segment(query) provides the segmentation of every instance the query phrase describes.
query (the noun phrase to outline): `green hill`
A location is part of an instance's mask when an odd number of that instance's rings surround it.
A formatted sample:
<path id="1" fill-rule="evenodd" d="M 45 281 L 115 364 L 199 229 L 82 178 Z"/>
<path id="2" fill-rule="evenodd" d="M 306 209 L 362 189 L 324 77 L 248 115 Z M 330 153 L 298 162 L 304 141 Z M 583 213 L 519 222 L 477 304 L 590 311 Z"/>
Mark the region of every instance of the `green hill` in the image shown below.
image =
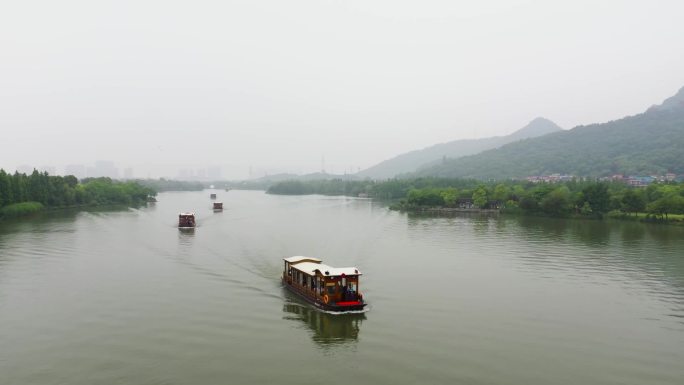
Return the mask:
<path id="1" fill-rule="evenodd" d="M 552 132 L 563 130 L 550 120 L 541 117 L 535 119 L 521 129 L 507 136 L 494 137 L 479 139 L 456 140 L 431 146 L 421 150 L 417 150 L 402 154 L 359 172 L 357 176 L 378 179 L 384 179 L 393 177 L 399 174 L 413 172 L 440 162 L 444 157 L 455 158 L 475 154 L 523 139 L 545 135 Z"/>
<path id="2" fill-rule="evenodd" d="M 635 175 L 673 173 L 684 174 L 684 87 L 676 95 L 668 99 L 661 105 L 652 107 L 644 113 L 605 123 L 579 126 L 567 131 L 558 132 L 510 144 L 475 155 L 446 161 L 418 172 L 411 176 L 429 176 L 492 179 L 521 178 L 527 176 L 557 173 L 581 176 L 604 176 L 616 174 Z"/>

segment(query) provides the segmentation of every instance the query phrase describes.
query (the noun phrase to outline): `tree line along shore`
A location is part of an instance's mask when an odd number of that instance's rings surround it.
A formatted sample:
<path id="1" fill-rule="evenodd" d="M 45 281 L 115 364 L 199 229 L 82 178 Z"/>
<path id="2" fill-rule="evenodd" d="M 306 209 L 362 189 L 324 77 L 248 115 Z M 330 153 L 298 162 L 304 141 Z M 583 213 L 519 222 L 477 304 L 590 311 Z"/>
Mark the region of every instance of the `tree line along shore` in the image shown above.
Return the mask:
<path id="1" fill-rule="evenodd" d="M 87 178 L 80 181 L 74 176 L 51 176 L 46 173 L 35 170 L 29 175 L 16 172 L 11 175 L 0 168 L 0 219 L 20 216 L 48 209 L 88 206 L 115 205 L 131 205 L 142 204 L 151 196 L 155 196 L 156 192 L 153 188 L 147 187 L 135 182 L 116 181 L 109 178 Z"/>
<path id="2" fill-rule="evenodd" d="M 502 213 L 539 215 L 556 217 L 615 218 L 684 224 L 684 183 L 654 183 L 646 187 L 635 188 L 619 182 L 608 182 L 580 179 L 557 183 L 533 183 L 524 181 L 485 182 L 473 179 L 426 178 L 392 179 L 381 181 L 337 179 L 303 181 L 291 180 L 274 183 L 266 191 L 271 194 L 292 195 L 321 194 L 370 197 L 391 202 L 390 208 L 395 210 L 441 212 L 495 210 Z M 52 176 L 35 170 L 29 175 L 16 172 L 10 175 L 0 168 L 0 219 L 24 215 L 46 209 L 106 205 L 134 205 L 143 203 L 159 189 L 175 191 L 180 183 L 183 190 L 200 190 L 201 184 L 191 185 L 187 183 L 163 180 L 116 181 L 109 178 L 87 178 L 79 181 L 75 176 Z"/>
<path id="3" fill-rule="evenodd" d="M 623 183 L 578 179 L 557 183 L 535 183 L 516 181 L 490 182 L 468 179 L 418 178 L 414 179 L 394 179 L 383 181 L 327 180 L 315 181 L 286 181 L 274 184 L 266 191 L 272 194 L 295 195 L 313 194 L 332 195 L 365 196 L 394 201 L 389 208 L 405 211 L 429 211 L 433 212 L 495 210 L 505 213 L 527 214 L 557 217 L 577 217 L 600 218 L 606 217 L 676 223 L 684 223 L 684 183 L 654 183 L 646 187 L 632 187 Z"/>

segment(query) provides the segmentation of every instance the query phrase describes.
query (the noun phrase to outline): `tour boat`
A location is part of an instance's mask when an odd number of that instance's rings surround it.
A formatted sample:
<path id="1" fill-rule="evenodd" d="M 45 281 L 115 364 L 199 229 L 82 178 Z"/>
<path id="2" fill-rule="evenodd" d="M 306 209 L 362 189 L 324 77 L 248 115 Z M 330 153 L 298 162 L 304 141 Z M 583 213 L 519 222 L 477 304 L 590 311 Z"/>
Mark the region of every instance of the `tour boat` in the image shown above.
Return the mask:
<path id="1" fill-rule="evenodd" d="M 193 212 L 189 212 L 185 213 L 180 213 L 179 216 L 179 222 L 178 227 L 182 229 L 195 228 L 196 226 L 195 216 Z"/>
<path id="2" fill-rule="evenodd" d="M 222 211 L 223 209 L 223 203 L 221 202 L 214 202 L 213 205 L 213 210 L 216 211 Z"/>
<path id="3" fill-rule="evenodd" d="M 282 278 L 284 286 L 304 299 L 325 310 L 344 312 L 362 310 L 366 305 L 362 295 L 359 290 L 359 278 L 361 274 L 357 268 L 353 267 L 337 268 L 322 264 L 320 259 L 300 256 L 284 258 L 284 269 Z"/>
<path id="4" fill-rule="evenodd" d="M 217 197 L 215 193 L 211 193 L 210 195 L 210 199 L 216 199 L 216 197 Z"/>

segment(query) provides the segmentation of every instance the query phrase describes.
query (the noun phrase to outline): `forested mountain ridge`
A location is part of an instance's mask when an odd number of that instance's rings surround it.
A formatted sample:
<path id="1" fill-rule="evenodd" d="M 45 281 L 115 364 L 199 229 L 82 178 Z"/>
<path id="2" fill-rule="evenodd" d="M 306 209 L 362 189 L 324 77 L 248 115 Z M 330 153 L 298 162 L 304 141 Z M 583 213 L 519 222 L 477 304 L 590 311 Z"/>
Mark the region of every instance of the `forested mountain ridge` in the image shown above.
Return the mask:
<path id="1" fill-rule="evenodd" d="M 400 174 L 413 172 L 423 167 L 427 167 L 434 163 L 439 162 L 444 158 L 456 158 L 476 154 L 483 151 L 499 147 L 503 145 L 523 139 L 540 136 L 563 129 L 548 119 L 540 117 L 533 120 L 526 126 L 509 135 L 479 139 L 455 140 L 450 142 L 438 144 L 419 150 L 412 151 L 382 162 L 358 173 L 357 176 L 378 179 L 390 178 Z"/>
<path id="2" fill-rule="evenodd" d="M 523 178 L 527 176 L 557 173 L 588 177 L 610 176 L 614 174 L 637 175 L 661 174 L 669 172 L 684 174 L 684 87 L 676 95 L 666 100 L 663 104 L 649 108 L 646 112 L 605 123 L 579 126 L 567 131 L 558 132 L 510 144 L 475 155 L 447 161 L 417 172 L 413 176 L 428 176 L 491 179 Z"/>

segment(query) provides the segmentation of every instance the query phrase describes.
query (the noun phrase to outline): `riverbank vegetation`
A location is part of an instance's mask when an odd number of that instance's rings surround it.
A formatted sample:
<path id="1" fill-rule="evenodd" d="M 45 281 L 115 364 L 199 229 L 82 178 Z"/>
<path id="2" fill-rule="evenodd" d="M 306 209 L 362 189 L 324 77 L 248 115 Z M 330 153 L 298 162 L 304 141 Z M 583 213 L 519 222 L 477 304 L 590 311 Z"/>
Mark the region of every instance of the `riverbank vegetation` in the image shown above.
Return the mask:
<path id="1" fill-rule="evenodd" d="M 574 180 L 562 183 L 533 183 L 517 181 L 488 182 L 466 179 L 419 178 L 415 179 L 396 179 L 379 182 L 369 181 L 335 180 L 313 181 L 288 181 L 275 184 L 269 188 L 268 193 L 292 195 L 315 194 L 332 195 L 367 196 L 383 199 L 396 200 L 391 208 L 404 211 L 439 210 L 452 211 L 456 209 L 495 209 L 507 213 L 530 214 L 557 217 L 586 217 L 601 218 L 608 216 L 615 218 L 630 218 L 645 221 L 661 221 L 674 222 L 681 221 L 684 213 L 684 183 L 655 183 L 643 188 L 635 188 L 619 182 L 601 182 L 590 180 Z"/>
<path id="2" fill-rule="evenodd" d="M 50 176 L 46 172 L 41 173 L 35 170 L 30 175 L 17 173 L 9 174 L 0 168 L 0 218 L 24 215 L 47 209 L 81 206 L 109 205 L 118 204 L 131 205 L 144 203 L 148 197 L 156 195 L 156 191 L 134 182 L 122 182 L 114 181 L 109 178 L 91 178 L 80 181 L 75 176 Z"/>
<path id="3" fill-rule="evenodd" d="M 16 203 L 5 206 L 0 209 L 0 218 L 9 218 L 27 215 L 37 212 L 41 211 L 45 208 L 41 203 L 37 202 L 24 202 L 20 203 Z"/>

